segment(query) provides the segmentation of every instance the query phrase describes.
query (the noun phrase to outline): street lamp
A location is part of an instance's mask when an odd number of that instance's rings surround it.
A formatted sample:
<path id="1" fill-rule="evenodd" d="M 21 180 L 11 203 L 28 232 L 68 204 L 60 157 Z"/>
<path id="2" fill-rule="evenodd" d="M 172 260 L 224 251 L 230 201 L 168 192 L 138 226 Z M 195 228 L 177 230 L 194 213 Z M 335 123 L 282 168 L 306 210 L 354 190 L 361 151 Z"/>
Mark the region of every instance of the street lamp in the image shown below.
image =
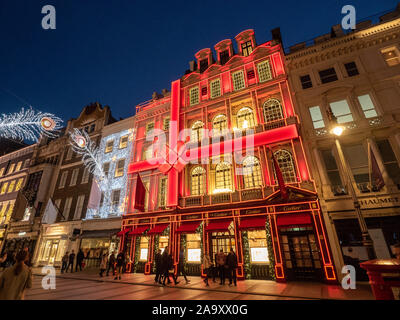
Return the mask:
<path id="1" fill-rule="evenodd" d="M 342 135 L 342 134 L 345 129 L 345 127 L 338 124 L 336 116 L 333 113 L 329 105 L 327 111 L 330 127 L 330 133 L 334 135 L 335 139 L 335 143 L 337 148 L 341 164 L 344 171 L 346 175 L 348 188 L 353 201 L 356 214 L 358 220 L 362 235 L 362 244 L 366 249 L 369 261 L 377 258 L 373 246 L 373 242 L 368 232 L 368 229 L 360 207 L 360 204 L 353 186 L 351 177 L 351 173 L 345 163 L 344 155 L 338 137 Z"/>

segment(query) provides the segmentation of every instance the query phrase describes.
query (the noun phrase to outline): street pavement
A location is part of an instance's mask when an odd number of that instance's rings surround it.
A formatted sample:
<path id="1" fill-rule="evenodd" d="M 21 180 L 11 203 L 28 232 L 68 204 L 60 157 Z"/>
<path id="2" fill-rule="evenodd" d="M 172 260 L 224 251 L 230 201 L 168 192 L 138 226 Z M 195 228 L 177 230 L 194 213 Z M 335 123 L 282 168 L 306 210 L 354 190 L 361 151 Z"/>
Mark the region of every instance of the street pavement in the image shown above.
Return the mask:
<path id="1" fill-rule="evenodd" d="M 122 280 L 115 280 L 112 276 L 100 278 L 96 270 L 86 270 L 81 272 L 62 274 L 57 270 L 56 283 L 56 289 L 43 290 L 42 283 L 43 275 L 40 268 L 33 268 L 33 287 L 25 292 L 25 300 L 150 300 L 305 300 L 325 299 L 342 300 L 374 300 L 370 287 L 368 283 L 357 283 L 357 290 L 344 290 L 338 285 L 329 285 L 312 282 L 291 282 L 283 284 L 274 281 L 254 280 L 238 281 L 237 286 L 219 285 L 219 282 L 214 283 L 210 280 L 210 287 L 205 287 L 204 283 L 200 277 L 189 277 L 191 283 L 187 284 L 181 276 L 179 279 L 180 283 L 176 285 L 172 284 L 164 287 L 154 283 L 154 275 L 132 274 L 122 274 Z"/>

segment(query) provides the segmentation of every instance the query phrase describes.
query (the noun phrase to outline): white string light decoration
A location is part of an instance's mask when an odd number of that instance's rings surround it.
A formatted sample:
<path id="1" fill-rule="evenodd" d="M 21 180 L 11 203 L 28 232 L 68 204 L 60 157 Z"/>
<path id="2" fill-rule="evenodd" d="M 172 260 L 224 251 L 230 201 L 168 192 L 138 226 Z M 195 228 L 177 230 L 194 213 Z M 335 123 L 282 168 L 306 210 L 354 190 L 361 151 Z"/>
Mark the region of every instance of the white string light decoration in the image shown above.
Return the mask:
<path id="1" fill-rule="evenodd" d="M 23 107 L 20 112 L 9 114 L 2 114 L 0 117 L 0 137 L 7 138 L 25 140 L 37 141 L 41 135 L 44 135 L 53 138 L 58 136 L 63 121 L 58 117 L 52 114 L 33 110 L 31 106 L 26 111 Z"/>

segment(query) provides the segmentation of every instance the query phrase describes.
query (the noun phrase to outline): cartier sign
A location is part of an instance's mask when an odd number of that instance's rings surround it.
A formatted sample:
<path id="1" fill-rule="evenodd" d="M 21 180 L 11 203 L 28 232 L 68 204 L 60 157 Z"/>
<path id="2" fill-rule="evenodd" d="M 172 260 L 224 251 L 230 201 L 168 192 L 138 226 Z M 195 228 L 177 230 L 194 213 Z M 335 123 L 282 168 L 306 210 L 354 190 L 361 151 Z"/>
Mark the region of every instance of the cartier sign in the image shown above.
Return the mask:
<path id="1" fill-rule="evenodd" d="M 394 197 L 383 197 L 377 198 L 379 197 L 369 198 L 359 200 L 360 206 L 363 208 L 384 207 L 391 207 L 396 206 L 400 204 L 400 198 L 396 196 Z"/>

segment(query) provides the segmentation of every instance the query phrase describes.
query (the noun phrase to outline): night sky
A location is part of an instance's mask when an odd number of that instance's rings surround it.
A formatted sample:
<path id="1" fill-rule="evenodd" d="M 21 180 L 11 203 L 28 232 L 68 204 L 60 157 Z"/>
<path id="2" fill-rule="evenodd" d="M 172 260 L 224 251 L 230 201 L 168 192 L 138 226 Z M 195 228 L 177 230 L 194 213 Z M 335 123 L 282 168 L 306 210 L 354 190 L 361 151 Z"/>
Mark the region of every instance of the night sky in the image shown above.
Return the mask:
<path id="1" fill-rule="evenodd" d="M 170 82 L 179 78 L 189 67 L 188 63 L 201 48 L 212 47 L 221 40 L 234 37 L 243 30 L 250 28 L 254 29 L 258 45 L 271 39 L 270 30 L 280 26 L 285 47 L 304 41 L 329 32 L 331 26 L 340 23 L 342 18 L 341 9 L 343 5 L 352 4 L 357 8 L 357 20 L 395 8 L 397 0 L 367 1 L 363 0 L 351 1 L 291 1 L 191 1 L 65 0 L 61 1 L 17 0 L 0 0 L 0 113 L 15 112 L 29 104 L 40 110 L 54 113 L 66 120 L 77 117 L 85 105 L 97 101 L 104 105 L 109 105 L 115 118 L 134 115 L 134 105 L 150 99 L 153 91 L 161 92 L 164 87 L 170 89 Z M 42 30 L 42 7 L 48 3 L 56 7 L 56 30 Z"/>

